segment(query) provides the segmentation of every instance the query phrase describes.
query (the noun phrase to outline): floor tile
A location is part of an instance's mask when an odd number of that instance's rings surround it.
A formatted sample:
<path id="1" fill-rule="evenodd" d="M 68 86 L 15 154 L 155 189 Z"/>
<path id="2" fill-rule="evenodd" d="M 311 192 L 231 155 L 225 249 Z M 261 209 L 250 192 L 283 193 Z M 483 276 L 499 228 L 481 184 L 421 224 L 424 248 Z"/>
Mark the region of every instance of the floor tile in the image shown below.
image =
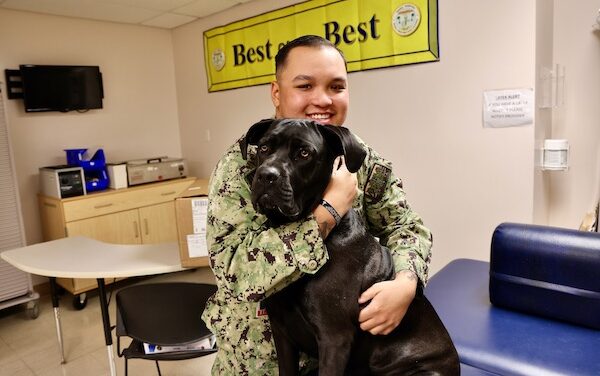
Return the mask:
<path id="1" fill-rule="evenodd" d="M 90 353 L 74 360 L 68 361 L 67 363 L 43 370 L 36 373 L 39 376 L 83 376 L 81 375 L 90 376 L 103 376 L 107 375 L 106 367 L 94 357 Z"/>
<path id="2" fill-rule="evenodd" d="M 15 359 L 5 363 L 0 363 L 0 376 L 35 376 L 35 374 L 26 366 L 24 362 L 19 359 Z"/>
<path id="3" fill-rule="evenodd" d="M 3 365 L 14 361 L 19 359 L 19 358 L 16 352 L 9 347 L 4 341 L 0 339 L 0 370 L 3 369 Z"/>
<path id="4" fill-rule="evenodd" d="M 33 352 L 29 352 L 20 356 L 23 361 L 35 374 L 39 374 L 49 369 L 57 368 L 61 363 L 59 348 L 56 341 L 50 341 L 47 346 L 38 348 Z"/>

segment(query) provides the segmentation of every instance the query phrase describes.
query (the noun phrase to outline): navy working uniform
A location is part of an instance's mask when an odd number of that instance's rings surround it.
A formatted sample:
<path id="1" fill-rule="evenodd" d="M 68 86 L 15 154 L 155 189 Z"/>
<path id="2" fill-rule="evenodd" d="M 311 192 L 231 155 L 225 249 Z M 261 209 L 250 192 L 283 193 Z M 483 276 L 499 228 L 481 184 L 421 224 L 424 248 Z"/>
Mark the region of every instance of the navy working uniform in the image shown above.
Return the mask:
<path id="1" fill-rule="evenodd" d="M 251 203 L 251 181 L 255 168 L 255 148 L 249 148 L 247 160 L 242 158 L 239 142 L 229 148 L 216 167 L 210 180 L 207 235 L 211 267 L 215 275 L 219 290 L 210 298 L 202 318 L 217 338 L 218 351 L 212 371 L 213 375 L 278 375 L 276 355 L 268 317 L 258 304 L 264 297 L 287 286 L 305 273 L 314 274 L 327 262 L 328 256 L 314 216 L 274 228 L 267 227 L 267 217 L 256 212 Z M 393 256 L 396 272 L 409 269 L 417 275 L 422 284 L 426 283 L 431 252 L 432 236 L 418 215 L 411 210 L 406 200 L 401 181 L 393 176 L 390 163 L 381 157 L 363 143 L 368 155 L 357 173 L 358 191 L 352 206 L 363 218 L 371 234 L 379 238 L 381 243 L 389 248 Z"/>

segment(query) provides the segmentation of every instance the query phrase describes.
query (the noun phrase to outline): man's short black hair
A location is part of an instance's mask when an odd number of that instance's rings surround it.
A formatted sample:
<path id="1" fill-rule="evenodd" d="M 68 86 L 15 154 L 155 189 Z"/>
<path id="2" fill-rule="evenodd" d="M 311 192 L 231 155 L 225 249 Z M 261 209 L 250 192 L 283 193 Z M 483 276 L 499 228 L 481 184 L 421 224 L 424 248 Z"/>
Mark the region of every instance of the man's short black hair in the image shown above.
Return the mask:
<path id="1" fill-rule="evenodd" d="M 303 35 L 289 42 L 282 47 L 276 54 L 275 61 L 276 74 L 277 76 L 285 64 L 290 51 L 297 47 L 329 47 L 333 48 L 338 51 L 343 60 L 346 66 L 346 61 L 342 51 L 334 44 L 330 41 L 320 36 L 314 35 Z"/>

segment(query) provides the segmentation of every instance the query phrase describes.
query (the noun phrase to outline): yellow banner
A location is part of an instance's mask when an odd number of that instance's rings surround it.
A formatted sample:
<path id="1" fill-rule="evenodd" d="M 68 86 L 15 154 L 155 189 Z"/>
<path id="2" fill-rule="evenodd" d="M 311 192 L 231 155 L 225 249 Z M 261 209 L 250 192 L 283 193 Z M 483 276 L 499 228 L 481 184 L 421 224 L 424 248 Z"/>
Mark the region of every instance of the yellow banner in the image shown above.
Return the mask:
<path id="1" fill-rule="evenodd" d="M 268 83 L 274 79 L 276 53 L 285 43 L 302 35 L 311 34 L 323 36 L 338 46 L 343 52 L 348 63 L 348 72 L 439 60 L 437 0 L 311 0 L 204 31 L 204 52 L 209 92 L 213 92 Z"/>

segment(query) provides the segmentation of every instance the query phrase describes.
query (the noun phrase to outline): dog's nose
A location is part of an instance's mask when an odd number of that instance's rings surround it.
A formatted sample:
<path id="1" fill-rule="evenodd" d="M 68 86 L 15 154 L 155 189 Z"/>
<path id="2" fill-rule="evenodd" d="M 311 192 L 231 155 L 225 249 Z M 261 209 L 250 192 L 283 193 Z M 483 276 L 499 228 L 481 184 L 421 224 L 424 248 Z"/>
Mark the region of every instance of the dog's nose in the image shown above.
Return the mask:
<path id="1" fill-rule="evenodd" d="M 273 167 L 263 166 L 258 172 L 258 177 L 259 181 L 266 183 L 271 184 L 275 182 L 279 179 L 280 174 L 279 174 L 278 170 Z"/>

